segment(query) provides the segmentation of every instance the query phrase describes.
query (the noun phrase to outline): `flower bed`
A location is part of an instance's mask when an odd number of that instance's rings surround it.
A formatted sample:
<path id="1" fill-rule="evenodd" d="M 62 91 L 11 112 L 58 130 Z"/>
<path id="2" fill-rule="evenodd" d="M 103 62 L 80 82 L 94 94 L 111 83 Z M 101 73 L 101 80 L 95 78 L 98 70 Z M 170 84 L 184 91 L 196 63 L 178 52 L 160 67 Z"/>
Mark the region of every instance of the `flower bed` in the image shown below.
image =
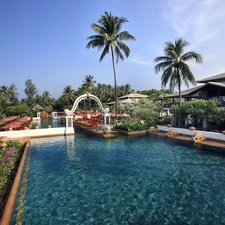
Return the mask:
<path id="1" fill-rule="evenodd" d="M 20 161 L 24 148 L 24 144 L 20 142 L 16 142 L 8 141 L 5 150 L 0 149 L 0 219 L 1 217 L 7 200 L 14 180 Z"/>

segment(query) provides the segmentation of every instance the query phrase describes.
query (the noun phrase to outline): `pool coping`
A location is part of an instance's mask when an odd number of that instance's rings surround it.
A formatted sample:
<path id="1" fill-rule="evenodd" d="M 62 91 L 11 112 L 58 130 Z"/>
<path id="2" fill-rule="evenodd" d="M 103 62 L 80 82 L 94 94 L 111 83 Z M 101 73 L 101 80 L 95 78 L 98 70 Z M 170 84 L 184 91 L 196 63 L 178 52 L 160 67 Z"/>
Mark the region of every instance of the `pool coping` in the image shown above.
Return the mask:
<path id="1" fill-rule="evenodd" d="M 168 137 L 166 131 L 158 131 L 156 132 L 149 132 L 148 135 L 157 135 L 166 137 L 172 139 L 176 139 L 189 142 L 190 143 L 194 143 L 192 144 L 198 146 L 205 145 L 220 148 L 220 150 L 221 150 L 225 151 L 225 141 L 212 139 L 213 138 L 208 138 L 204 139 L 204 141 L 200 143 L 195 143 L 193 140 L 191 135 L 181 134 L 183 133 L 178 133 L 173 137 Z"/>
<path id="2" fill-rule="evenodd" d="M 21 159 L 16 175 L 10 192 L 9 197 L 4 208 L 4 209 L 0 222 L 0 224 L 8 225 L 10 222 L 14 206 L 16 197 L 17 196 L 17 192 L 19 187 L 19 185 L 21 178 L 24 165 L 26 158 L 27 153 L 29 146 L 29 142 L 26 142 L 23 154 L 21 158 Z"/>
<path id="3" fill-rule="evenodd" d="M 168 138 L 172 138 L 184 140 L 191 142 L 195 144 L 202 145 L 214 146 L 215 147 L 223 148 L 224 151 L 225 149 L 225 135 L 221 133 L 212 132 L 199 130 L 191 130 L 182 128 L 170 127 L 164 126 L 160 126 L 158 125 L 157 127 L 158 131 L 150 132 L 148 133 L 163 133 L 166 137 L 169 130 L 173 130 L 175 131 L 175 135 L 174 137 L 170 137 Z M 192 138 L 197 132 L 201 133 L 203 135 L 204 139 L 203 141 L 199 143 L 195 143 Z"/>

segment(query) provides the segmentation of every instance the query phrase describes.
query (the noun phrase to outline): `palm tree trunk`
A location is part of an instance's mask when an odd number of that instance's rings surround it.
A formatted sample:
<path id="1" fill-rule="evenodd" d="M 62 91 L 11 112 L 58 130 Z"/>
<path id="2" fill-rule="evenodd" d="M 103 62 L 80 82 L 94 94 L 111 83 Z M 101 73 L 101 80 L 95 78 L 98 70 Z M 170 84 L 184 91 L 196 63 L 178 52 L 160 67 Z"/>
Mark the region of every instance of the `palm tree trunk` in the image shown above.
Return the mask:
<path id="1" fill-rule="evenodd" d="M 181 84 L 180 79 L 178 82 L 179 97 L 179 107 L 181 107 Z M 181 119 L 180 114 L 180 109 L 179 111 L 178 126 L 180 128 Z M 179 78 L 179 70 L 177 67 L 177 74 L 178 80 Z"/>
<path id="2" fill-rule="evenodd" d="M 91 112 L 91 102 L 89 97 L 89 109 Z"/>
<path id="3" fill-rule="evenodd" d="M 118 117 L 117 113 L 118 109 L 117 94 L 117 85 L 116 74 L 115 65 L 114 58 L 113 49 L 111 45 L 112 60 L 113 68 L 114 76 L 114 80 L 115 94 L 115 104 L 116 118 L 116 122 Z M 117 126 L 117 121 L 116 123 L 116 128 Z"/>

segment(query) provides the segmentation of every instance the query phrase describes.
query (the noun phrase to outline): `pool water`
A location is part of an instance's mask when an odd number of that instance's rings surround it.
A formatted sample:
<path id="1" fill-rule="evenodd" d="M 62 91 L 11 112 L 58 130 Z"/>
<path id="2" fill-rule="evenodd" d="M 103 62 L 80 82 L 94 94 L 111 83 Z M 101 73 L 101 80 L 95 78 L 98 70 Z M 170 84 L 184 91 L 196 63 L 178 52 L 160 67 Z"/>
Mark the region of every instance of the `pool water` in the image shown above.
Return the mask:
<path id="1" fill-rule="evenodd" d="M 41 118 L 41 120 L 35 120 L 33 121 L 31 129 L 35 129 L 37 125 L 38 127 L 39 128 L 48 128 L 49 124 L 52 128 L 59 127 L 65 127 L 65 123 L 61 123 L 61 119 L 53 119 L 52 117 L 48 117 L 46 118 Z"/>
<path id="2" fill-rule="evenodd" d="M 219 152 L 213 152 L 211 147 L 195 147 L 191 143 L 157 136 L 122 137 L 111 139 L 100 139 L 89 135 L 84 132 L 77 131 L 75 136 L 45 138 L 31 140 L 27 158 L 12 218 L 10 224 L 41 225 L 114 224 L 152 225 L 177 224 L 211 224 L 225 224 L 225 155 Z"/>

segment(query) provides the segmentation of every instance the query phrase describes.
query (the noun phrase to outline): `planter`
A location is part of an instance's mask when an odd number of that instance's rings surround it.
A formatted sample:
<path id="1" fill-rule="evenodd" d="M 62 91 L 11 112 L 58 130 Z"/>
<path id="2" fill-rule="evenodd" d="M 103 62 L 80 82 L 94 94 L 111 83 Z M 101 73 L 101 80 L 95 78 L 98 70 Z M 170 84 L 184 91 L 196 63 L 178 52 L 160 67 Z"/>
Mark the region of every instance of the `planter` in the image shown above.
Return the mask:
<path id="1" fill-rule="evenodd" d="M 192 138 L 195 143 L 202 143 L 204 140 L 204 138 L 201 132 L 196 132 Z"/>
<path id="2" fill-rule="evenodd" d="M 0 137 L 0 142 L 5 142 L 9 139 L 5 136 L 1 136 L 3 137 Z"/>
<path id="3" fill-rule="evenodd" d="M 2 136 L 0 139 L 0 145 L 2 150 L 6 150 L 5 149 L 7 145 L 6 143 L 8 139 L 6 136 Z"/>
<path id="4" fill-rule="evenodd" d="M 106 125 L 102 127 L 102 130 L 104 134 L 109 134 L 111 131 L 111 127 L 108 125 Z"/>
<path id="5" fill-rule="evenodd" d="M 176 131 L 172 129 L 167 132 L 167 137 L 168 137 L 172 138 L 176 136 Z"/>
<path id="6" fill-rule="evenodd" d="M 158 129 L 153 126 L 149 128 L 147 132 L 150 133 L 155 133 L 159 131 Z"/>

